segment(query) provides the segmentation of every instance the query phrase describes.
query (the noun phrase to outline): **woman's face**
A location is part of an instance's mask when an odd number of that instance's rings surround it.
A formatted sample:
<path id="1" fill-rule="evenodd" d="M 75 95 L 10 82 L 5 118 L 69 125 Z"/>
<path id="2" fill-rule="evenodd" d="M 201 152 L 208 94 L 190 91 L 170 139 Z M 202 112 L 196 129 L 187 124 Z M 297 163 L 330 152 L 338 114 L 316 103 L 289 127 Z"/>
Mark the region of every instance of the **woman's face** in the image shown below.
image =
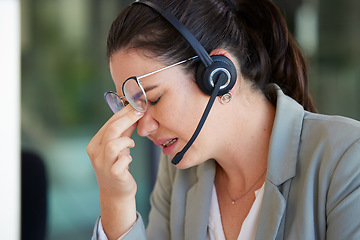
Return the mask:
<path id="1" fill-rule="evenodd" d="M 140 136 L 147 137 L 162 149 L 163 153 L 172 157 L 182 150 L 193 134 L 197 126 L 209 99 L 209 96 L 203 93 L 199 88 L 193 76 L 187 75 L 180 65 L 141 79 L 144 89 L 150 89 L 146 93 L 149 102 L 149 106 L 147 111 L 137 124 L 137 131 Z M 131 50 L 133 51 L 119 51 L 111 57 L 110 64 L 110 69 L 112 77 L 119 95 L 122 96 L 122 85 L 125 80 L 132 76 L 139 76 L 148 73 L 166 66 L 166 65 L 154 59 L 147 56 L 141 51 Z M 203 128 L 195 142 L 187 152 L 182 160 L 177 166 L 180 168 L 185 168 L 199 164 L 210 158 L 214 157 L 218 140 L 216 131 L 220 131 L 216 119 L 217 111 L 213 109 L 218 105 L 216 100 L 213 108 Z"/>

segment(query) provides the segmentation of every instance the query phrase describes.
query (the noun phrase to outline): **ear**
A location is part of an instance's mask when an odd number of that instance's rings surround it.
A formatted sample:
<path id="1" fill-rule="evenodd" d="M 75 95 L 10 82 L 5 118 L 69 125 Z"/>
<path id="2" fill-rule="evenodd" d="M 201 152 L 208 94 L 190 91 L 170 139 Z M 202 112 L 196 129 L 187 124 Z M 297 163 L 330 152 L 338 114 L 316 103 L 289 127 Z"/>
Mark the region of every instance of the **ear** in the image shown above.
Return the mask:
<path id="1" fill-rule="evenodd" d="M 236 63 L 237 63 L 230 53 L 226 50 L 221 48 L 217 48 L 217 49 L 212 50 L 209 55 L 211 56 L 214 55 L 221 55 L 226 57 L 230 59 L 235 65 L 237 67 Z"/>

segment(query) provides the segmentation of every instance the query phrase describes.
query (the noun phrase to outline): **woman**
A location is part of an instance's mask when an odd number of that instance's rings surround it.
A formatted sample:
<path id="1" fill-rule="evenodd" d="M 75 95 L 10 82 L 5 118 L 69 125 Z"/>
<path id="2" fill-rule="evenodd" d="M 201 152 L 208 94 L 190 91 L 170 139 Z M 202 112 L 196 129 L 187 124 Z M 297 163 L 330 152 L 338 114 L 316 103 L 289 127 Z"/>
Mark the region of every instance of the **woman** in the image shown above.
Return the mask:
<path id="1" fill-rule="evenodd" d="M 178 164 L 174 166 L 171 161 L 186 145 L 193 134 L 209 98 L 196 83 L 196 70 L 201 66 L 194 50 L 176 29 L 152 8 L 143 4 L 133 4 L 122 11 L 112 25 L 108 38 L 107 54 L 113 80 L 120 96 L 124 94 L 130 104 L 126 105 L 124 98 L 109 92 L 106 97 L 115 114 L 99 131 L 89 144 L 87 150 L 95 171 L 99 185 L 101 216 L 96 224 L 93 239 L 222 239 L 360 239 L 360 221 L 356 220 L 359 215 L 360 186 L 360 124 L 354 120 L 317 114 L 308 90 L 306 66 L 304 58 L 287 29 L 285 22 L 278 9 L 269 0 L 193 0 L 152 0 L 151 2 L 172 14 L 184 24 L 211 56 L 222 56 L 234 63 L 237 73 L 236 81 L 230 90 L 217 98 L 199 135 Z M 132 160 L 129 149 L 135 145 L 130 136 L 136 127 L 139 135 L 147 137 L 162 148 L 163 155 L 160 161 L 158 176 L 151 198 L 152 207 L 146 232 L 140 215 L 136 211 L 135 200 L 136 184 L 127 167 Z M 145 93 L 138 89 L 140 79 Z"/>

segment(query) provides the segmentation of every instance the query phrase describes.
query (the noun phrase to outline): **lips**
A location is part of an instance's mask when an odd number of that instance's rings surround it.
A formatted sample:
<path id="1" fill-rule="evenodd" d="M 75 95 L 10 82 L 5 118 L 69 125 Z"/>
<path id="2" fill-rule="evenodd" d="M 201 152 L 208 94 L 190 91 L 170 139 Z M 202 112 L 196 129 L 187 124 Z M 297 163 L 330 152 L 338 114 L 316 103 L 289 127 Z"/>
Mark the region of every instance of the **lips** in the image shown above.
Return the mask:
<path id="1" fill-rule="evenodd" d="M 160 139 L 155 142 L 154 143 L 159 146 L 161 146 L 162 150 L 165 155 L 169 155 L 174 152 L 174 151 L 176 147 L 178 142 L 178 138 L 169 138 L 165 139 Z"/>

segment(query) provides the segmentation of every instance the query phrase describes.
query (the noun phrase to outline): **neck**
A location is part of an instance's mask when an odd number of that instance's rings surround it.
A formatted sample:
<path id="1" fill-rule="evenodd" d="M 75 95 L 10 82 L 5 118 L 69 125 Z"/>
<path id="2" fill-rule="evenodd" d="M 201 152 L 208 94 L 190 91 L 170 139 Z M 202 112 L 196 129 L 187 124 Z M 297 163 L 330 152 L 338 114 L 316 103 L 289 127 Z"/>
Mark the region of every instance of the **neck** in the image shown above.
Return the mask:
<path id="1" fill-rule="evenodd" d="M 223 171 L 225 177 L 223 182 L 221 183 L 226 184 L 230 195 L 236 199 L 236 196 L 230 193 L 240 193 L 245 191 L 266 171 L 268 154 L 271 134 L 275 115 L 275 108 L 261 93 L 245 103 L 241 104 L 242 108 L 240 111 L 240 116 L 235 116 L 233 120 L 233 126 L 230 127 L 231 131 L 238 130 L 238 132 L 228 133 L 228 143 L 224 144 L 227 148 L 222 151 L 222 156 L 216 159 L 219 165 L 220 171 Z M 216 179 L 219 175 L 219 171 L 217 171 Z"/>

